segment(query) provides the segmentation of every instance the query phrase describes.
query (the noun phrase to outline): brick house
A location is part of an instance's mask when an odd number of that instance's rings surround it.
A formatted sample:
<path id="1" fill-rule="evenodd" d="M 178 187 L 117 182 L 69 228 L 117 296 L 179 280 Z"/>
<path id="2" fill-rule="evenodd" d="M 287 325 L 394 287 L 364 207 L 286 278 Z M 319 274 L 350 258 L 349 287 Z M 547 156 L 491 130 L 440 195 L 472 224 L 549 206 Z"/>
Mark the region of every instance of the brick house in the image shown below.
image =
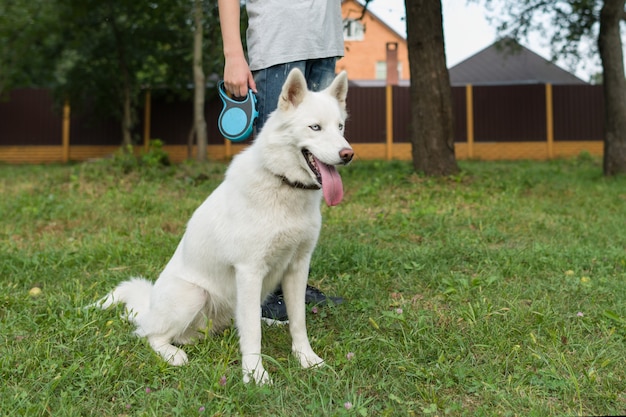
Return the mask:
<path id="1" fill-rule="evenodd" d="M 395 51 L 390 51 L 391 57 L 396 56 L 398 72 L 398 79 L 401 84 L 407 84 L 410 77 L 407 44 L 405 37 L 398 33 L 379 18 L 368 9 L 362 19 L 360 19 L 364 7 L 356 0 L 342 0 L 342 13 L 344 24 L 345 56 L 337 62 L 337 71 L 346 70 L 351 81 L 369 81 L 379 84 L 387 79 L 387 72 L 388 46 L 393 49 L 394 44 L 398 45 Z"/>

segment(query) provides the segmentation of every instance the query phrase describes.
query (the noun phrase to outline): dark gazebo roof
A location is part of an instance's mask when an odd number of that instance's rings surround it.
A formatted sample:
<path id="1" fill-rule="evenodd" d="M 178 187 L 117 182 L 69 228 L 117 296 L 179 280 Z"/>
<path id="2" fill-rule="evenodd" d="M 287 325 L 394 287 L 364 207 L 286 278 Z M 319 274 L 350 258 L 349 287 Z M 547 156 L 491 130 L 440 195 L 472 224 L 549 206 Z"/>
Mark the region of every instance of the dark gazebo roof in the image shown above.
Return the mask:
<path id="1" fill-rule="evenodd" d="M 535 53 L 511 39 L 502 39 L 449 69 L 450 80 L 452 85 L 463 85 L 470 84 L 475 85 L 530 84 L 587 84 L 586 82 Z"/>

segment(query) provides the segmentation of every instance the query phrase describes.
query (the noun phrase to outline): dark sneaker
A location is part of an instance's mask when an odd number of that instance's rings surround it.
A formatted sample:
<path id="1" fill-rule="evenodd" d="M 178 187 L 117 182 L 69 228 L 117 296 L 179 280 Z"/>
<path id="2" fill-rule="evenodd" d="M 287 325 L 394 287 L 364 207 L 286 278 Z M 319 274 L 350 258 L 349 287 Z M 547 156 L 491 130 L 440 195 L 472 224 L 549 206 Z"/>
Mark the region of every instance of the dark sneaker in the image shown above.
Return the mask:
<path id="1" fill-rule="evenodd" d="M 343 298 L 339 297 L 333 297 L 327 296 L 320 290 L 312 286 L 307 285 L 305 296 L 305 302 L 308 304 L 312 304 L 318 306 L 324 306 L 329 304 L 334 305 L 343 303 Z"/>
<path id="2" fill-rule="evenodd" d="M 261 307 L 262 315 L 262 319 L 269 324 L 287 324 L 289 321 L 282 290 L 280 287 L 274 293 L 270 294 L 265 302 Z M 327 296 L 320 290 L 312 286 L 307 285 L 305 296 L 305 303 L 317 306 L 335 305 L 343 303 L 343 298 L 339 297 L 331 297 Z"/>
<path id="3" fill-rule="evenodd" d="M 288 324 L 288 318 L 285 301 L 281 290 L 279 290 L 269 295 L 264 304 L 261 305 L 262 318 L 265 322 L 271 325 L 274 324 Z"/>

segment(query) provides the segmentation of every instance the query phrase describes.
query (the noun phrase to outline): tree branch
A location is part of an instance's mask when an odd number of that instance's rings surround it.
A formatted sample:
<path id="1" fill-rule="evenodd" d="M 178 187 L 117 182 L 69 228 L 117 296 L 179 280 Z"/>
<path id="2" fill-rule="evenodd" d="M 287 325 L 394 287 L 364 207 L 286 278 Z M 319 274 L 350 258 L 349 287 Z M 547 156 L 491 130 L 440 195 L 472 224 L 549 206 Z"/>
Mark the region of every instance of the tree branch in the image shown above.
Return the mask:
<path id="1" fill-rule="evenodd" d="M 373 0 L 365 0 L 365 4 L 363 6 L 361 15 L 355 20 L 357 20 L 362 21 L 364 17 L 367 11 L 367 10 L 369 3 Z"/>

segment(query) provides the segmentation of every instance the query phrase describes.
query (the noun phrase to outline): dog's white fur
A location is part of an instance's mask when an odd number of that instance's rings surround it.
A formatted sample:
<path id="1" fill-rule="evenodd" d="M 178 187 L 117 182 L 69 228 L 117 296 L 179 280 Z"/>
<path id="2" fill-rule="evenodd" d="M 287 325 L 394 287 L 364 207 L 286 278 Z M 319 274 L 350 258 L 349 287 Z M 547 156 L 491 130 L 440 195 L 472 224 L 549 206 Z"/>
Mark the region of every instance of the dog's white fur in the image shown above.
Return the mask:
<path id="1" fill-rule="evenodd" d="M 270 381 L 261 361 L 261 329 L 260 304 L 281 283 L 290 320 L 289 327 L 292 338 L 292 350 L 304 368 L 321 365 L 323 361 L 310 347 L 305 324 L 305 291 L 310 260 L 321 228 L 320 204 L 323 191 L 294 187 L 294 184 L 314 186 L 319 183 L 300 150 L 307 149 L 319 160 L 329 165 L 346 164 L 352 156 L 352 150 L 343 136 L 343 127 L 346 116 L 347 75 L 343 72 L 322 92 L 308 92 L 303 74 L 295 69 L 289 75 L 282 90 L 277 109 L 270 117 L 254 143 L 234 158 L 222 182 L 194 213 L 173 256 L 155 283 L 141 278 L 133 278 L 120 284 L 96 304 L 104 308 L 119 303 L 125 303 L 128 318 L 136 325 L 136 333 L 147 338 L 152 348 L 171 365 L 184 365 L 188 360 L 186 353 L 176 346 L 194 341 L 208 328 L 212 331 L 219 331 L 230 325 L 233 317 L 239 334 L 244 382 L 253 380 L 259 385 Z"/>

